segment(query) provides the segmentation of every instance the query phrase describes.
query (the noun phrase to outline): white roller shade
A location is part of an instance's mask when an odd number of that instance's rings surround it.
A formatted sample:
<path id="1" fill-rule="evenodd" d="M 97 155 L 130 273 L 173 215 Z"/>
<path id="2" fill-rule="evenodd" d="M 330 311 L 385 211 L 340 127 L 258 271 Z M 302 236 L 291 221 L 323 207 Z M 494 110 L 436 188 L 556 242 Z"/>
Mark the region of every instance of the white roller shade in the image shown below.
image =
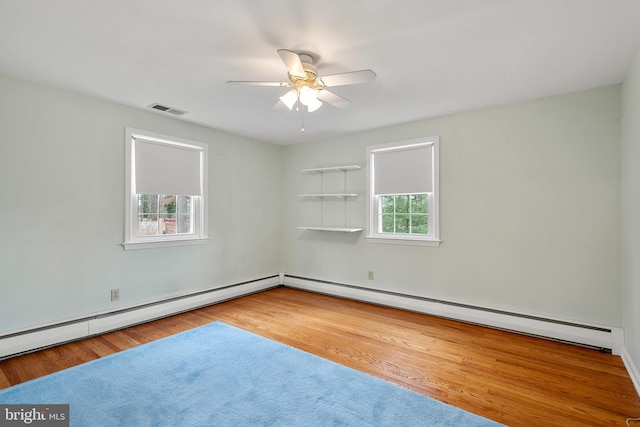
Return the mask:
<path id="1" fill-rule="evenodd" d="M 202 195 L 201 160 L 203 151 L 197 147 L 186 145 L 171 144 L 144 139 L 136 137 L 134 141 L 135 163 L 135 194 L 196 195 Z"/>
<path id="2" fill-rule="evenodd" d="M 373 151 L 374 185 L 374 195 L 392 194 L 424 193 L 433 191 L 433 144 L 404 147 L 398 149 Z"/>

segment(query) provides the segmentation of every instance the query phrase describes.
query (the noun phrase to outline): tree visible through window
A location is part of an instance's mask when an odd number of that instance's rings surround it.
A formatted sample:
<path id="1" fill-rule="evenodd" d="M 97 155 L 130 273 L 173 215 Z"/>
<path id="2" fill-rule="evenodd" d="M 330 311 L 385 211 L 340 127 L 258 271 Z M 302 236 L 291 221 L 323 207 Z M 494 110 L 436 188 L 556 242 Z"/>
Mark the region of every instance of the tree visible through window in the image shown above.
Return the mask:
<path id="1" fill-rule="evenodd" d="M 428 234 L 428 194 L 411 194 L 409 195 L 390 195 L 380 196 L 380 219 L 379 223 L 381 227 L 380 232 L 386 233 L 420 234 L 424 235 Z"/>

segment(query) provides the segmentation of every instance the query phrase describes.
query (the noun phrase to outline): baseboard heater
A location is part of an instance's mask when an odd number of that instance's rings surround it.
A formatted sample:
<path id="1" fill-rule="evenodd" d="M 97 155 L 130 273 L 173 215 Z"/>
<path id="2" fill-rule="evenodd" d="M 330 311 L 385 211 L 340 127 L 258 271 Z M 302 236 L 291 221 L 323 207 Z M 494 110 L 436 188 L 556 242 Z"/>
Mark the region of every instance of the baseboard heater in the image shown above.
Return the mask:
<path id="1" fill-rule="evenodd" d="M 191 310 L 280 286 L 282 282 L 283 274 L 237 283 L 195 293 L 175 297 L 151 303 L 129 307 L 111 312 L 100 313 L 85 317 L 9 333 L 0 336 L 0 360 L 5 358 L 51 346 L 96 335 Z"/>
<path id="2" fill-rule="evenodd" d="M 373 289 L 352 285 L 290 275 L 284 275 L 284 285 L 289 287 L 377 304 L 486 326 L 589 347 L 611 352 L 615 355 L 620 355 L 624 347 L 623 328 L 582 324 L 556 319 L 551 319 L 445 301 Z"/>
<path id="3" fill-rule="evenodd" d="M 284 285 L 289 287 L 437 316 L 590 347 L 611 352 L 615 355 L 622 355 L 624 347 L 624 338 L 622 328 L 580 324 L 556 319 L 550 319 L 421 297 L 367 288 L 359 286 L 296 276 L 281 274 L 268 277 L 242 282 L 200 292 L 118 310 L 12 332 L 0 335 L 0 359 L 123 328 L 269 289 Z"/>

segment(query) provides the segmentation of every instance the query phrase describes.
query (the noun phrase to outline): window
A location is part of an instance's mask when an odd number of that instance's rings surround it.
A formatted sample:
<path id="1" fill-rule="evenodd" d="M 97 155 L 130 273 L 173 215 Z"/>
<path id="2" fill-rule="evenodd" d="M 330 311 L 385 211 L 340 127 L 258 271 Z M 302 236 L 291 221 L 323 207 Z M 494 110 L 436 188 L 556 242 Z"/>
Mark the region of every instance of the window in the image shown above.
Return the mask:
<path id="1" fill-rule="evenodd" d="M 386 243 L 413 244 L 439 246 L 438 198 L 439 136 L 387 144 L 371 146 L 367 149 L 369 170 L 368 193 L 368 212 L 367 241 Z"/>
<path id="2" fill-rule="evenodd" d="M 125 249 L 138 249 L 152 247 L 207 243 L 206 224 L 207 144 L 127 128 L 126 137 L 126 200 L 125 241 L 123 245 Z"/>

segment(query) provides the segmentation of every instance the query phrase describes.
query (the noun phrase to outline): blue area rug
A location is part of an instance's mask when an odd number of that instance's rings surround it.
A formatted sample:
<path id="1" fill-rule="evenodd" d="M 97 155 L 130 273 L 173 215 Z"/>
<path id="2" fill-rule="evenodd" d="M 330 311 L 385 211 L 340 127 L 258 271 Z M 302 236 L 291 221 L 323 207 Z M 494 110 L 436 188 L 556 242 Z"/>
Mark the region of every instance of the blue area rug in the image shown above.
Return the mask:
<path id="1" fill-rule="evenodd" d="M 70 404 L 70 426 L 172 426 L 359 426 L 497 426 L 497 423 L 321 358 L 219 322 L 210 324 L 43 377 L 0 391 L 0 404 Z"/>

